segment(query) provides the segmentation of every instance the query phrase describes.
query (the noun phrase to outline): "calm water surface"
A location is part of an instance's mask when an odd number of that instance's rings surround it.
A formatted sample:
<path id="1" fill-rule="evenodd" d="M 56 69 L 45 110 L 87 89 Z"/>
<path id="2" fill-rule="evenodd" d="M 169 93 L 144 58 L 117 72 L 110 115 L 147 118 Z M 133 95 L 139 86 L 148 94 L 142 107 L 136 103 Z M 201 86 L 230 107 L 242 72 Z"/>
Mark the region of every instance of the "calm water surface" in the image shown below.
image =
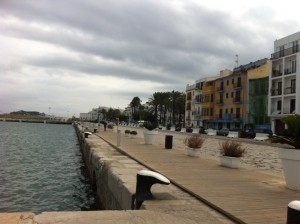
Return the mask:
<path id="1" fill-rule="evenodd" d="M 43 124 L 12 122 L 0 122 L 0 212 L 25 211 L 39 212 L 46 211 L 62 211 L 93 210 L 97 209 L 95 196 L 86 174 L 86 169 L 81 154 L 76 134 L 73 126 L 69 125 Z"/>

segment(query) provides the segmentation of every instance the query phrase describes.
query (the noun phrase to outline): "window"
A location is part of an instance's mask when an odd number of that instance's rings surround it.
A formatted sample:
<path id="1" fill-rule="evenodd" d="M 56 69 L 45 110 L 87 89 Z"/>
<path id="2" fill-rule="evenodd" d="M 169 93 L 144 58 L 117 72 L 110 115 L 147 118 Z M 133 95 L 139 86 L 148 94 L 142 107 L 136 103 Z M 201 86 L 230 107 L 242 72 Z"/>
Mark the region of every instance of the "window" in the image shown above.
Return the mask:
<path id="1" fill-rule="evenodd" d="M 227 115 L 228 113 L 228 109 L 226 107 L 225 112 Z"/>
<path id="2" fill-rule="evenodd" d="M 223 94 L 220 94 L 220 102 L 222 105 L 223 101 Z"/>
<path id="3" fill-rule="evenodd" d="M 227 80 L 227 87 L 229 84 L 229 80 Z"/>
<path id="4" fill-rule="evenodd" d="M 240 108 L 236 108 L 236 118 L 239 119 L 240 117 Z"/>
<path id="5" fill-rule="evenodd" d="M 294 61 L 291 61 L 291 73 L 296 73 L 296 60 L 292 60 Z"/>
<path id="6" fill-rule="evenodd" d="M 220 90 L 223 90 L 224 88 L 223 80 L 220 85 Z"/>
<path id="7" fill-rule="evenodd" d="M 295 99 L 291 99 L 290 102 L 290 111 L 291 115 L 293 113 L 295 113 Z"/>
<path id="8" fill-rule="evenodd" d="M 219 109 L 219 118 L 222 119 L 223 115 L 222 117 L 223 111 L 222 109 Z"/>
<path id="9" fill-rule="evenodd" d="M 296 79 L 292 79 L 291 82 L 291 93 L 296 93 Z"/>
<path id="10" fill-rule="evenodd" d="M 233 108 L 231 108 L 230 111 L 231 114 L 233 114 Z"/>
<path id="11" fill-rule="evenodd" d="M 214 100 L 214 96 L 215 95 L 211 94 L 211 102 L 215 101 Z"/>
<path id="12" fill-rule="evenodd" d="M 226 93 L 226 99 L 228 99 L 228 93 Z"/>
<path id="13" fill-rule="evenodd" d="M 277 102 L 277 110 L 280 111 L 281 111 L 282 101 L 280 100 L 278 101 Z"/>
<path id="14" fill-rule="evenodd" d="M 298 51 L 298 41 L 293 41 L 292 45 L 293 43 L 292 51 L 293 49 L 293 53 L 299 52 Z"/>
<path id="15" fill-rule="evenodd" d="M 283 57 L 284 55 L 284 46 L 285 45 L 279 47 L 279 57 Z"/>
<path id="16" fill-rule="evenodd" d="M 232 79 L 232 84 L 234 84 L 234 79 Z"/>
<path id="17" fill-rule="evenodd" d="M 231 92 L 231 98 L 235 97 L 234 96 L 234 92 Z"/>
<path id="18" fill-rule="evenodd" d="M 278 91 L 278 95 L 281 95 L 282 93 L 282 82 L 278 82 L 278 86 L 277 91 Z"/>
<path id="19" fill-rule="evenodd" d="M 240 98 L 241 92 L 240 91 L 236 91 L 236 95 L 234 101 L 235 102 L 240 102 L 240 100 L 241 96 Z"/>
<path id="20" fill-rule="evenodd" d="M 237 83 L 237 87 L 241 87 L 241 77 L 238 77 Z"/>

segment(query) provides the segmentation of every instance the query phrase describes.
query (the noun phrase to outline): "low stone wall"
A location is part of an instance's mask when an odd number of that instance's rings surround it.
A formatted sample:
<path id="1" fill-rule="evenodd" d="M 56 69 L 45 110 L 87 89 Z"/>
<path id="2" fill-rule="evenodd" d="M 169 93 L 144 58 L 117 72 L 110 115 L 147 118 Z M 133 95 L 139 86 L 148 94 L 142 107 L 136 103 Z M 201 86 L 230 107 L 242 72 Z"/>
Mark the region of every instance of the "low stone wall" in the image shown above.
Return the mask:
<path id="1" fill-rule="evenodd" d="M 82 152 L 91 180 L 97 192 L 97 197 L 99 198 L 102 208 L 108 210 L 127 210 L 131 209 L 131 197 L 135 192 L 136 172 L 144 168 L 136 162 L 121 154 L 110 145 L 96 135 L 91 135 L 87 138 L 84 137 L 82 126 L 75 126 Z"/>

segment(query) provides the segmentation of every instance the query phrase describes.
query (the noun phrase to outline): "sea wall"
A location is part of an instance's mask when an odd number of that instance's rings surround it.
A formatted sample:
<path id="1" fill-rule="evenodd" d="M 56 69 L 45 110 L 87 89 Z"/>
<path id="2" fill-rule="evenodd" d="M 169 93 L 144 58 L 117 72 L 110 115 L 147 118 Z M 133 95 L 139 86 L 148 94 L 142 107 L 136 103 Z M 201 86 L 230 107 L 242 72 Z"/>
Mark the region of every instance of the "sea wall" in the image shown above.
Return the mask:
<path id="1" fill-rule="evenodd" d="M 131 209 L 131 198 L 135 191 L 135 179 L 137 171 L 142 169 L 143 167 L 136 162 L 121 154 L 113 147 L 96 135 L 91 135 L 87 138 L 84 137 L 82 126 L 76 125 L 75 127 L 80 144 L 82 153 L 94 188 L 95 189 L 102 208 L 106 210 L 127 210 Z"/>

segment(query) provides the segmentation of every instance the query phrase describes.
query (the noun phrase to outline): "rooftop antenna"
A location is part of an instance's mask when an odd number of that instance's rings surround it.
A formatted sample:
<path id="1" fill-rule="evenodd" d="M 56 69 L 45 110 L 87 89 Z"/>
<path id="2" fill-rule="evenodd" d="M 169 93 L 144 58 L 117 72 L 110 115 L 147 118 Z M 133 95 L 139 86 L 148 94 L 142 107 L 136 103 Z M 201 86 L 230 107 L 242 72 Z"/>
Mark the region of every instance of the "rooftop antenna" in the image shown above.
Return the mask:
<path id="1" fill-rule="evenodd" d="M 238 66 L 238 54 L 234 55 L 236 56 L 236 62 L 235 60 L 236 64 L 236 69 Z"/>

